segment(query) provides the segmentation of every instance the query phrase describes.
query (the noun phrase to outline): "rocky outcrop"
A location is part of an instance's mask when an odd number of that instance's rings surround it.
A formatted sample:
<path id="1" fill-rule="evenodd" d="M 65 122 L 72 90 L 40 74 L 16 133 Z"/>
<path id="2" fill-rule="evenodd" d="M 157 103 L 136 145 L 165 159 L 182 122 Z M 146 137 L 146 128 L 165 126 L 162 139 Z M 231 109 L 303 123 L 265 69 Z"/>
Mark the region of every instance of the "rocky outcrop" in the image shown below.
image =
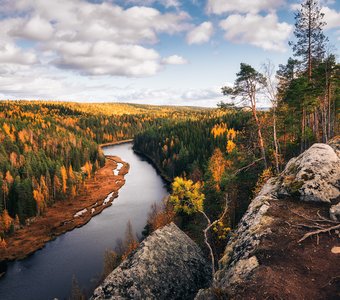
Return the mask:
<path id="1" fill-rule="evenodd" d="M 270 206 L 270 201 L 277 201 L 275 193 L 278 187 L 276 180 L 272 179 L 266 183 L 259 194 L 251 203 L 246 213 L 241 220 L 237 229 L 228 243 L 223 256 L 219 263 L 219 269 L 215 275 L 215 283 L 213 289 L 205 290 L 200 290 L 195 299 L 197 300 L 216 299 L 214 290 L 223 289 L 228 288 L 229 292 L 234 290 L 240 284 L 248 279 L 252 273 L 259 265 L 255 252 L 256 249 L 263 237 L 271 232 L 270 227 L 272 223 L 273 219 L 266 214 Z"/>
<path id="2" fill-rule="evenodd" d="M 178 228 L 175 224 L 172 223 L 156 231 L 143 241 L 136 251 L 127 258 L 120 266 L 115 269 L 95 291 L 92 300 L 108 299 L 193 299 L 198 289 L 208 285 L 211 277 L 211 270 L 209 264 L 204 258 L 200 249 L 189 237 Z"/>
<path id="3" fill-rule="evenodd" d="M 296 253 L 304 257 L 300 252 L 297 241 L 306 231 L 299 231 L 299 226 L 306 221 L 319 218 L 320 205 L 314 208 L 313 217 L 303 217 L 305 206 L 317 205 L 316 202 L 324 203 L 324 213 L 328 211 L 330 204 L 338 202 L 340 194 L 340 161 L 339 156 L 340 138 L 333 140 L 331 145 L 321 144 L 315 144 L 299 156 L 290 160 L 282 174 L 277 178 L 272 178 L 266 183 L 257 197 L 253 199 L 237 228 L 227 245 L 223 256 L 219 263 L 219 268 L 214 277 L 213 287 L 205 290 L 200 290 L 195 299 L 202 300 L 231 298 L 244 299 L 250 296 L 239 296 L 240 291 L 246 290 L 251 280 L 255 297 L 250 299 L 262 299 L 263 294 L 258 297 L 256 284 L 252 280 L 259 277 L 269 278 L 267 283 L 260 283 L 263 287 L 272 280 L 271 286 L 275 288 L 281 284 L 274 280 L 282 274 L 285 263 L 278 268 L 267 266 L 262 268 L 262 272 L 260 275 L 261 263 L 271 257 L 276 257 L 280 264 L 284 253 L 282 248 L 275 248 L 280 242 L 287 247 L 291 245 L 288 251 L 292 257 L 288 258 L 292 264 Z M 339 204 L 331 207 L 330 214 L 334 221 L 339 220 Z M 283 277 L 282 284 L 288 286 L 287 294 L 294 292 L 293 287 L 289 287 L 289 282 L 285 283 Z M 329 251 L 329 245 L 324 245 L 326 255 L 333 255 Z M 290 201 L 294 209 L 287 211 L 288 206 L 286 202 Z M 316 252 L 312 242 L 311 247 L 311 255 Z M 282 298 L 277 290 L 273 295 Z M 300 213 L 295 213 L 298 209 L 302 210 L 302 218 Z M 268 290 L 264 290 L 270 299 Z M 312 200 L 311 204 L 303 203 Z M 329 236 L 330 244 L 334 243 Z M 308 252 L 308 246 L 303 250 Z M 304 201 L 298 203 L 296 199 Z M 303 283 L 299 286 L 304 289 Z"/>
<path id="4" fill-rule="evenodd" d="M 326 144 L 315 144 L 299 156 L 290 160 L 280 178 L 281 185 L 278 192 L 280 196 L 296 195 L 303 201 L 330 202 L 340 196 L 340 159 L 333 148 Z M 335 148 L 337 144 L 334 143 Z"/>

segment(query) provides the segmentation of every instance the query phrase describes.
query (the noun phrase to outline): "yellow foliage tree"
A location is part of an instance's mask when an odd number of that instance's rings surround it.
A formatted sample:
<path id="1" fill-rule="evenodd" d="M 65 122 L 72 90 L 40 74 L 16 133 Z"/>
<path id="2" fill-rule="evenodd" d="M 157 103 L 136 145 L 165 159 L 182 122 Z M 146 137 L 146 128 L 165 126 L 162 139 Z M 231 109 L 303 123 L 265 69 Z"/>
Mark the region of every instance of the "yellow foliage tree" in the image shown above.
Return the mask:
<path id="1" fill-rule="evenodd" d="M 219 191 L 220 189 L 220 185 L 223 173 L 224 173 L 227 166 L 227 162 L 223 156 L 223 154 L 219 148 L 215 148 L 214 152 L 209 161 L 209 169 L 215 182 L 216 182 L 216 190 Z"/>
<path id="2" fill-rule="evenodd" d="M 60 172 L 62 181 L 62 191 L 65 195 L 66 194 L 67 188 L 67 177 L 68 179 L 67 171 L 64 165 L 60 168 Z"/>
<path id="3" fill-rule="evenodd" d="M 170 201 L 174 206 L 174 210 L 178 212 L 179 211 L 183 211 L 184 213 L 191 214 L 198 211 L 203 211 L 203 202 L 205 198 L 204 194 L 201 191 L 201 185 L 199 182 L 193 183 L 193 181 L 184 179 L 180 177 L 176 177 L 172 184 L 172 193 L 170 197 Z"/>
<path id="4" fill-rule="evenodd" d="M 1 217 L 1 222 L 2 228 L 4 232 L 8 232 L 13 221 L 13 220 L 8 213 L 7 209 L 5 209 L 2 214 Z"/>
<path id="5" fill-rule="evenodd" d="M 5 249 L 7 246 L 7 244 L 4 238 L 0 238 L 0 249 Z"/>
<path id="6" fill-rule="evenodd" d="M 92 168 L 93 167 L 91 163 L 90 162 L 86 162 L 84 166 L 82 167 L 82 171 L 83 171 L 85 175 L 86 173 L 87 178 L 91 178 Z"/>
<path id="7" fill-rule="evenodd" d="M 7 171 L 5 177 L 6 182 L 10 185 L 14 182 L 14 180 L 10 172 L 11 171 Z"/>
<path id="8" fill-rule="evenodd" d="M 226 124 L 222 122 L 221 124 L 215 124 L 211 131 L 212 135 L 213 133 L 214 138 L 215 138 L 224 134 L 228 131 L 227 125 Z"/>
<path id="9" fill-rule="evenodd" d="M 236 144 L 231 140 L 228 140 L 227 143 L 226 150 L 229 154 L 230 153 L 236 148 Z"/>

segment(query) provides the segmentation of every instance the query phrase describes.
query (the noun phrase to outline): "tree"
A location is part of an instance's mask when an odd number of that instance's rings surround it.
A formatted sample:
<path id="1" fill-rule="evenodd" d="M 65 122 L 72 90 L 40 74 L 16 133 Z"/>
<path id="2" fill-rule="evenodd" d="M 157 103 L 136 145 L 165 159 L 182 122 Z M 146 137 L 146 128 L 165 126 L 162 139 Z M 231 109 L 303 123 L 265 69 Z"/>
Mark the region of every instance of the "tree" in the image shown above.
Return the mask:
<path id="1" fill-rule="evenodd" d="M 191 214 L 197 212 L 201 213 L 207 221 L 207 227 L 203 230 L 205 243 L 209 250 L 211 259 L 212 267 L 212 279 L 215 273 L 215 258 L 212 247 L 209 242 L 208 236 L 209 230 L 215 226 L 222 221 L 227 212 L 227 198 L 226 201 L 226 205 L 224 211 L 220 217 L 216 220 L 212 222 L 203 209 L 203 203 L 205 196 L 200 190 L 200 185 L 198 182 L 194 184 L 191 180 L 187 180 L 176 176 L 172 184 L 172 192 L 170 197 L 170 201 L 174 204 L 175 211 L 183 211 L 184 213 Z"/>
<path id="2" fill-rule="evenodd" d="M 260 73 L 256 71 L 253 67 L 244 63 L 240 63 L 240 72 L 236 73 L 237 77 L 233 88 L 227 87 L 222 87 L 222 93 L 225 95 L 231 95 L 235 98 L 240 97 L 243 102 L 248 104 L 249 102 L 252 111 L 253 117 L 256 123 L 257 127 L 257 132 L 259 145 L 266 169 L 267 167 L 266 155 L 265 151 L 264 142 L 262 135 L 261 126 L 258 116 L 257 111 L 257 93 L 262 90 L 266 84 L 266 80 L 264 76 Z"/>
<path id="3" fill-rule="evenodd" d="M 203 209 L 204 194 L 200 190 L 201 186 L 199 182 L 193 183 L 193 181 L 184 179 L 180 177 L 176 177 L 172 184 L 172 193 L 170 197 L 170 201 L 174 206 L 174 210 L 177 212 L 182 211 L 187 214 L 191 214 L 198 211 L 202 211 Z"/>
<path id="4" fill-rule="evenodd" d="M 289 42 L 294 52 L 294 56 L 302 58 L 301 64 L 304 66 L 309 85 L 313 84 L 312 79 L 314 67 L 317 67 L 324 57 L 326 44 L 328 40 L 323 33 L 323 28 L 326 24 L 323 20 L 324 14 L 322 13 L 317 0 L 305 0 L 300 9 L 295 15 L 295 27 L 294 34 L 296 38 L 295 42 Z M 304 91 L 305 95 L 302 102 L 301 135 L 301 152 L 308 146 L 308 140 L 306 131 L 312 124 L 313 132 L 318 140 L 319 128 L 318 129 L 319 120 L 317 110 L 317 102 L 312 100 L 316 96 L 315 93 L 311 92 L 311 87 L 309 87 Z"/>
<path id="5" fill-rule="evenodd" d="M 130 219 L 127 224 L 127 226 L 125 234 L 125 238 L 123 244 L 124 250 L 122 254 L 122 261 L 126 259 L 131 252 L 136 249 L 139 245 L 139 243 L 134 232 L 133 233 L 133 229 Z"/>
<path id="6" fill-rule="evenodd" d="M 2 228 L 3 232 L 5 232 L 5 233 L 9 231 L 12 223 L 13 221 L 13 220 L 9 215 L 7 210 L 5 209 L 2 213 L 1 220 L 1 224 L 0 224 Z"/>
<path id="7" fill-rule="evenodd" d="M 76 279 L 75 275 L 73 275 L 72 280 L 71 294 L 69 298 L 71 300 L 85 300 L 86 298 L 83 292 L 82 292 L 77 279 Z"/>
<path id="8" fill-rule="evenodd" d="M 280 171 L 279 164 L 279 146 L 277 136 L 277 117 L 278 95 L 278 91 L 276 78 L 274 76 L 274 70 L 275 68 L 273 64 L 269 59 L 267 62 L 263 64 L 264 74 L 267 84 L 265 85 L 266 95 L 269 100 L 270 101 L 272 106 L 273 120 L 273 137 L 274 145 L 275 153 L 274 151 L 275 164 L 277 175 Z"/>
<path id="9" fill-rule="evenodd" d="M 215 148 L 214 152 L 209 161 L 209 165 L 208 166 L 210 171 L 212 175 L 212 177 L 215 183 L 215 189 L 220 192 L 220 186 L 222 178 L 222 176 L 224 173 L 227 166 L 227 162 L 223 156 L 222 152 L 219 148 Z"/>
<path id="10" fill-rule="evenodd" d="M 323 20 L 325 14 L 322 13 L 317 0 L 305 0 L 305 2 L 301 4 L 301 8 L 295 15 L 295 27 L 294 34 L 296 38 L 296 42 L 288 42 L 292 47 L 295 56 L 300 57 L 306 66 L 309 81 L 311 81 L 313 68 L 314 64 L 320 61 L 324 56 L 326 43 L 328 40 L 323 33 L 323 27 L 327 24 Z"/>
<path id="11" fill-rule="evenodd" d="M 67 175 L 67 171 L 64 165 L 60 168 L 60 172 L 62 180 L 62 190 L 63 194 L 66 194 L 67 188 L 67 180 L 68 176 Z"/>

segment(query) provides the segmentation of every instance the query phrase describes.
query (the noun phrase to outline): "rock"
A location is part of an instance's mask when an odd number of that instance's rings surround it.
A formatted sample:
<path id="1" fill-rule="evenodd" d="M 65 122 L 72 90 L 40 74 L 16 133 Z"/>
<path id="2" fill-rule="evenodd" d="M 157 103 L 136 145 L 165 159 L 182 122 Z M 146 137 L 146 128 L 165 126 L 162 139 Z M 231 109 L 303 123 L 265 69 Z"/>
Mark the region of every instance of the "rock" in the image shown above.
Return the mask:
<path id="1" fill-rule="evenodd" d="M 279 196 L 298 196 L 300 200 L 322 202 L 330 203 L 332 199 L 335 199 L 340 196 L 340 159 L 331 146 L 324 144 L 314 144 L 299 156 L 290 160 L 280 178 L 281 186 L 278 192 Z"/>
<path id="2" fill-rule="evenodd" d="M 330 219 L 334 221 L 339 221 L 340 223 L 340 203 L 337 204 L 332 206 L 331 206 L 329 211 L 330 215 Z"/>
<path id="3" fill-rule="evenodd" d="M 239 223 L 238 227 L 229 241 L 227 245 L 223 256 L 219 262 L 219 269 L 215 275 L 215 283 L 214 288 L 200 291 L 194 300 L 215 299 L 220 299 L 214 294 L 219 290 L 227 290 L 232 293 L 240 283 L 251 277 L 252 273 L 259 265 L 257 258 L 254 254 L 262 238 L 266 235 L 270 233 L 270 226 L 273 220 L 266 214 L 270 206 L 270 201 L 277 201 L 275 193 L 278 187 L 276 178 L 269 180 L 263 187 L 257 197 L 253 199 L 249 206 L 247 211 Z"/>
<path id="4" fill-rule="evenodd" d="M 340 254 L 340 247 L 334 246 L 333 248 L 332 246 L 331 252 L 334 254 Z"/>
<path id="5" fill-rule="evenodd" d="M 205 260 L 199 247 L 184 233 L 174 224 L 172 223 L 156 231 L 143 241 L 136 251 L 127 258 L 120 266 L 116 268 L 94 292 L 92 300 L 105 299 L 192 299 L 200 288 L 205 287 L 210 284 L 211 274 L 211 269 L 209 263 Z"/>

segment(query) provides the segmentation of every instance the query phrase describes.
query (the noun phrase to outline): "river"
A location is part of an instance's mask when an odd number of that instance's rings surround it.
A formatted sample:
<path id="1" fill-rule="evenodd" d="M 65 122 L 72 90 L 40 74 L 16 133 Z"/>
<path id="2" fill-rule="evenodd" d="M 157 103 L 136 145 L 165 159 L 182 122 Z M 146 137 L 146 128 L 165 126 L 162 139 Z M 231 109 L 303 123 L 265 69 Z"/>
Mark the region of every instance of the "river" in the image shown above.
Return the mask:
<path id="1" fill-rule="evenodd" d="M 50 242 L 42 249 L 37 251 L 31 256 L 23 260 L 9 263 L 7 271 L 4 277 L 0 279 L 0 300 L 27 300 L 68 299 L 71 289 L 73 275 L 77 279 L 81 287 L 85 289 L 87 293 L 95 286 L 103 268 L 103 256 L 106 249 L 114 249 L 117 240 L 124 237 L 127 222 L 130 220 L 136 233 L 140 235 L 145 225 L 150 207 L 154 202 L 160 202 L 167 195 L 167 191 L 161 178 L 150 164 L 134 153 L 132 149 L 132 143 L 124 144 L 106 147 L 103 150 L 106 155 L 116 155 L 130 164 L 129 173 L 125 176 L 126 182 L 119 192 L 119 196 L 114 200 L 112 206 L 106 209 L 100 214 L 91 219 L 87 224 L 62 235 Z"/>

